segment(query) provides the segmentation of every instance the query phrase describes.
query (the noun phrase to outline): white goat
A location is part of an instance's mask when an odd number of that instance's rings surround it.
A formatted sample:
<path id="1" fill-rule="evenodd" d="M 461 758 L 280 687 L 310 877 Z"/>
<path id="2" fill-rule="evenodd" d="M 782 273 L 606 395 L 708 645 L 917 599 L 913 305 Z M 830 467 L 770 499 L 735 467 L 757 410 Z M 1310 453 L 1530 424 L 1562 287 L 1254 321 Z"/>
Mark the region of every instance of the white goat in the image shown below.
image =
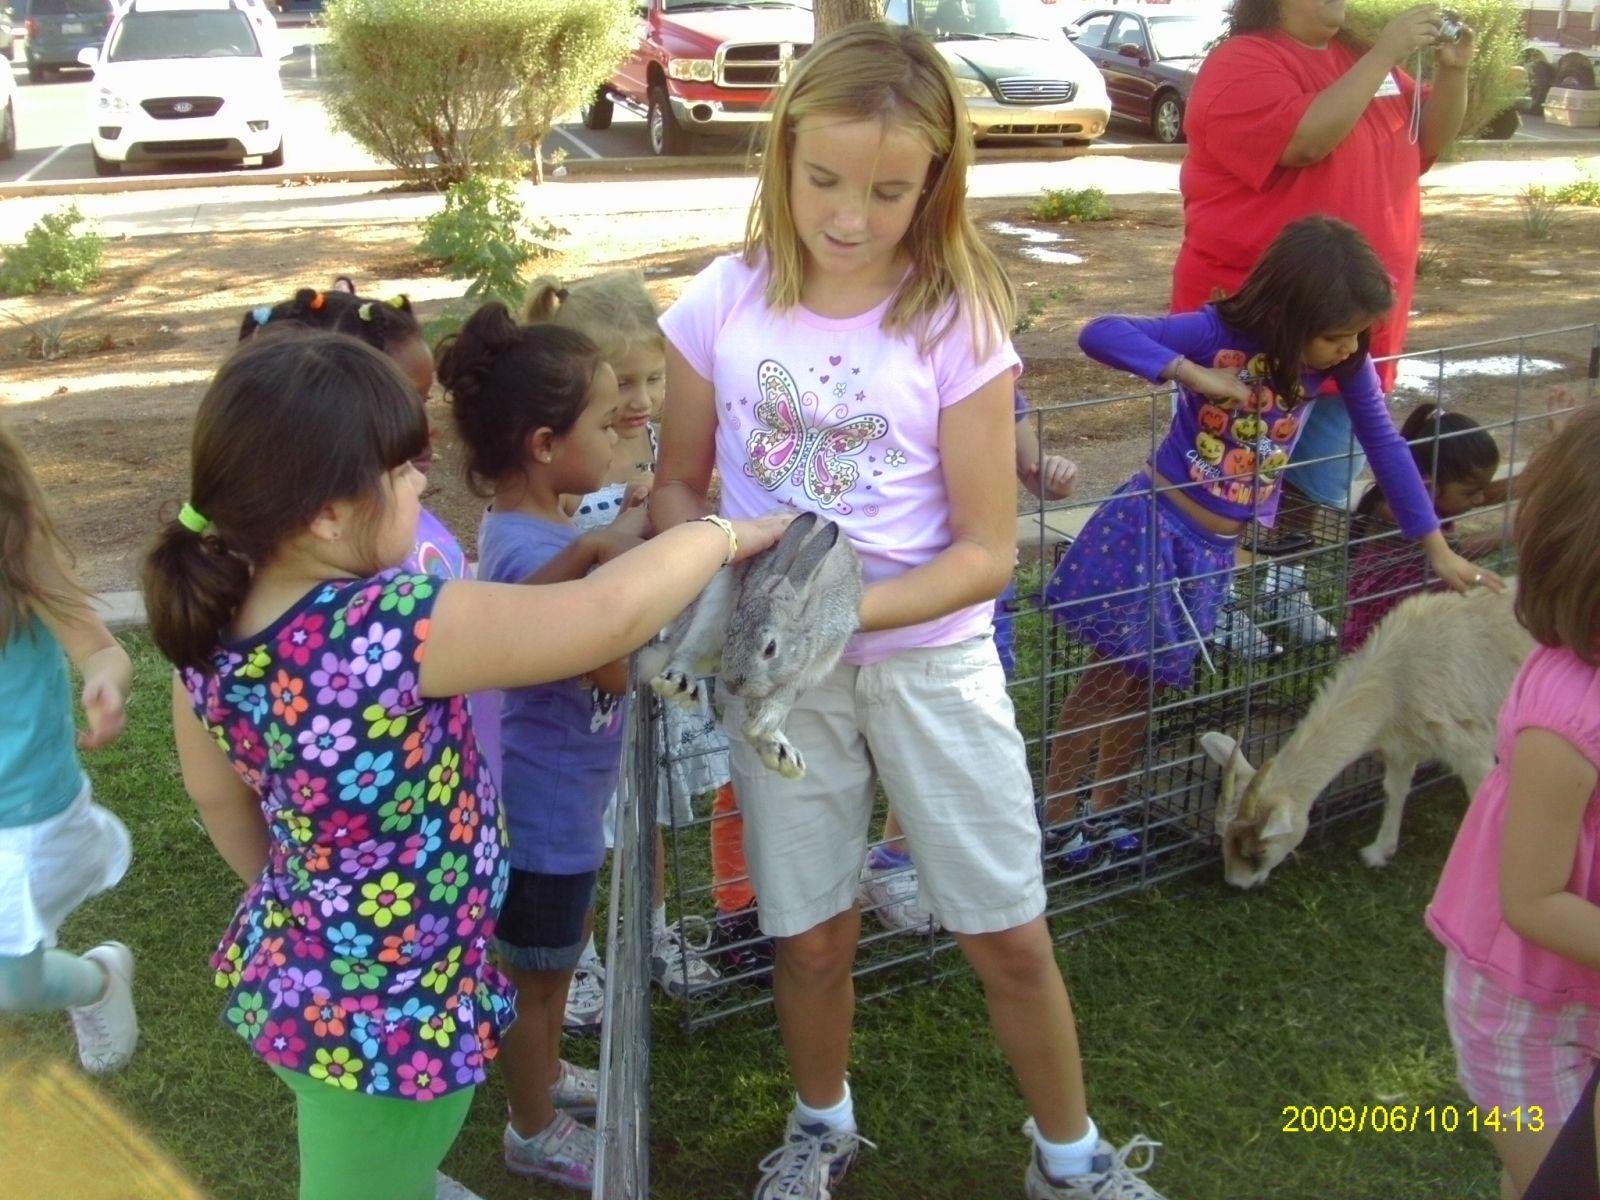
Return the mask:
<path id="1" fill-rule="evenodd" d="M 1514 588 L 1505 592 L 1427 593 L 1406 599 L 1381 621 L 1361 648 L 1338 666 L 1279 753 L 1258 770 L 1245 759 L 1234 738 L 1213 731 L 1200 736 L 1203 749 L 1225 769 L 1217 817 L 1227 882 L 1242 889 L 1257 886 L 1305 838 L 1312 802 L 1343 768 L 1370 750 L 1384 762 L 1385 803 L 1377 837 L 1359 853 L 1369 867 L 1386 866 L 1396 851 L 1404 806 L 1416 766 L 1435 759 L 1458 776 L 1471 795 L 1493 766 L 1496 718 L 1512 682 L 1534 643 L 1513 615 Z"/>

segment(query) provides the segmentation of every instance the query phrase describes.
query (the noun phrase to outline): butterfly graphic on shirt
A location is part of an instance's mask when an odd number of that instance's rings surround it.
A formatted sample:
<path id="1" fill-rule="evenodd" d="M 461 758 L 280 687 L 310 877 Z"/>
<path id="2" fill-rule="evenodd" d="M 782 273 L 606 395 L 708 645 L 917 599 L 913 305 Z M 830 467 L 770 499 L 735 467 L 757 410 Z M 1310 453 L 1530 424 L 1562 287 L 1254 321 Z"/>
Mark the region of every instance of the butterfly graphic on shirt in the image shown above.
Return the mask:
<path id="1" fill-rule="evenodd" d="M 806 411 L 817 407 L 817 396 L 809 392 L 802 397 L 793 377 L 779 362 L 763 359 L 757 370 L 760 397 L 755 406 L 756 425 L 747 438 L 748 460 L 744 470 L 769 492 L 786 482 L 801 489 L 819 508 L 847 514 L 854 510 L 843 498 L 854 488 L 861 470 L 851 459 L 888 432 L 888 421 L 874 413 L 851 416 L 848 406 L 840 402 L 821 420 L 813 424 Z"/>

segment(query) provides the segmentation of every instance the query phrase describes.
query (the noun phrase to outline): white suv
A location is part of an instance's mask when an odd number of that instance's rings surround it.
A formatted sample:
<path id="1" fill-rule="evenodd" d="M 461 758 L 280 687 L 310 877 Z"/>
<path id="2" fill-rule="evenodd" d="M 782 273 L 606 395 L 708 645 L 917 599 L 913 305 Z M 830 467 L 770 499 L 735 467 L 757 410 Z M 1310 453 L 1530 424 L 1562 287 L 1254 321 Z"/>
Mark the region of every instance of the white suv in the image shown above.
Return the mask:
<path id="1" fill-rule="evenodd" d="M 268 42 L 248 13 L 246 0 L 133 0 L 116 18 L 101 50 L 83 50 L 79 61 L 96 69 L 90 111 L 93 162 L 98 175 L 118 174 L 122 163 L 168 160 L 239 160 L 258 155 L 264 168 L 283 165 L 284 100 L 279 73 L 281 51 L 275 38 Z"/>

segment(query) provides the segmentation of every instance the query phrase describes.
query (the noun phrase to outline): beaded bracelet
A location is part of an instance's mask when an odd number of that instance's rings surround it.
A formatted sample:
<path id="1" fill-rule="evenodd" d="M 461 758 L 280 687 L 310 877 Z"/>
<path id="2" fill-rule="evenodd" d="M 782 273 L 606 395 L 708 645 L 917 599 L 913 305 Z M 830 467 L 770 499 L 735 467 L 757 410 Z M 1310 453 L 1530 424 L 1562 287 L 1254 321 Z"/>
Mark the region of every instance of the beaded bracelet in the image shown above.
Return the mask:
<path id="1" fill-rule="evenodd" d="M 706 515 L 698 520 L 713 524 L 725 534 L 728 542 L 728 547 L 723 562 L 724 566 L 728 565 L 736 555 L 738 547 L 737 535 L 731 523 L 723 517 L 716 515 Z"/>

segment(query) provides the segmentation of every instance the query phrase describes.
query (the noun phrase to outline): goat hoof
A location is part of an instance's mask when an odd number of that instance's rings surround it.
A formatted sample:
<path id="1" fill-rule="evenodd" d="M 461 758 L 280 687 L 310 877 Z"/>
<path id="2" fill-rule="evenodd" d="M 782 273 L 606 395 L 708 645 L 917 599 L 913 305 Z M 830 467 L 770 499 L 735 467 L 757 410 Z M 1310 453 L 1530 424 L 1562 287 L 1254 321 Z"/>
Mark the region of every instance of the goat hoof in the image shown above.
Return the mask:
<path id="1" fill-rule="evenodd" d="M 696 709 L 701 701 L 699 681 L 683 670 L 668 668 L 651 680 L 651 688 L 664 699 L 687 709 Z"/>
<path id="2" fill-rule="evenodd" d="M 787 779 L 796 780 L 802 778 L 805 773 L 804 761 L 797 749 L 781 737 L 775 737 L 759 744 L 758 752 L 765 766 Z"/>
<path id="3" fill-rule="evenodd" d="M 1359 852 L 1360 859 L 1370 868 L 1379 869 L 1387 866 L 1393 857 L 1394 849 L 1387 849 L 1374 844 L 1362 848 Z"/>

